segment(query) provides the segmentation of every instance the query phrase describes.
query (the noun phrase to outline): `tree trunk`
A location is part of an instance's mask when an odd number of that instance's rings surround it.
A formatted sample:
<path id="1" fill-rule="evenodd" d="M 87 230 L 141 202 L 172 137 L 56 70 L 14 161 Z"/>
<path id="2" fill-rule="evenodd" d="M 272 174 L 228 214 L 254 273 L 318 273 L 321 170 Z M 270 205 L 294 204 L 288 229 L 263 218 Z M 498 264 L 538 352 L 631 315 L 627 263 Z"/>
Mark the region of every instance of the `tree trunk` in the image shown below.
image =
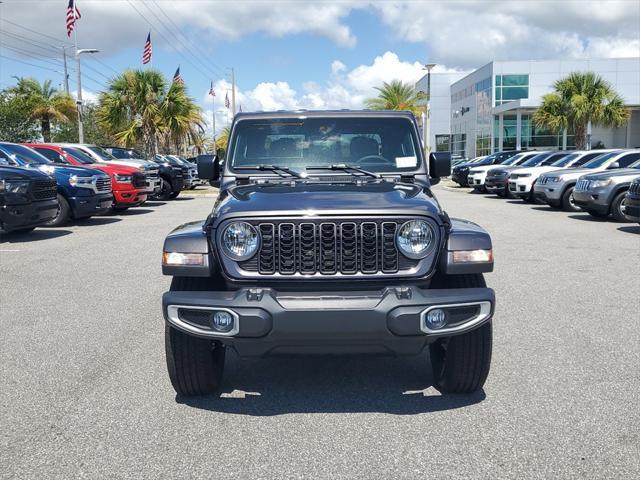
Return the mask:
<path id="1" fill-rule="evenodd" d="M 584 150 L 586 145 L 586 127 L 584 123 L 576 123 L 574 126 L 575 142 L 576 150 Z"/>
<path id="2" fill-rule="evenodd" d="M 41 132 L 45 143 L 50 143 L 51 139 L 51 133 L 50 122 L 48 118 L 43 118 L 41 121 Z"/>

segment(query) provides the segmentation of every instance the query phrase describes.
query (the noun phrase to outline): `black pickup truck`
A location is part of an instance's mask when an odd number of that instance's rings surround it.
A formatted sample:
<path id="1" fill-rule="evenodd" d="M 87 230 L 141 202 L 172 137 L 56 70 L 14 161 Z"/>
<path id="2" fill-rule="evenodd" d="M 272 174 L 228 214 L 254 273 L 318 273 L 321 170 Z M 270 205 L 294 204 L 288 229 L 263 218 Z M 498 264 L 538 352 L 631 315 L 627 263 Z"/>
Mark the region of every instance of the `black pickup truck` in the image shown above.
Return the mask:
<path id="1" fill-rule="evenodd" d="M 207 219 L 182 225 L 169 234 L 164 243 L 162 272 L 173 277 L 170 290 L 163 295 L 168 373 L 174 388 L 181 395 L 209 394 L 219 387 L 228 347 L 242 356 L 318 354 L 375 354 L 414 355 L 429 351 L 434 385 L 443 392 L 468 393 L 481 389 L 489 373 L 492 345 L 492 317 L 496 301 L 493 290 L 487 288 L 482 273 L 494 270 L 491 237 L 475 223 L 449 217 L 435 198 L 432 186 L 450 173 L 450 153 L 434 153 L 424 159 L 414 115 L 407 112 L 340 111 L 237 114 L 233 123 L 224 165 L 212 156 L 198 158 L 199 177 L 220 186 L 220 194 Z"/>
<path id="2" fill-rule="evenodd" d="M 36 227 L 51 221 L 57 216 L 59 207 L 57 196 L 57 187 L 56 180 L 48 175 L 39 171 L 5 165 L 0 162 L 0 232 L 26 233 L 31 231 Z"/>

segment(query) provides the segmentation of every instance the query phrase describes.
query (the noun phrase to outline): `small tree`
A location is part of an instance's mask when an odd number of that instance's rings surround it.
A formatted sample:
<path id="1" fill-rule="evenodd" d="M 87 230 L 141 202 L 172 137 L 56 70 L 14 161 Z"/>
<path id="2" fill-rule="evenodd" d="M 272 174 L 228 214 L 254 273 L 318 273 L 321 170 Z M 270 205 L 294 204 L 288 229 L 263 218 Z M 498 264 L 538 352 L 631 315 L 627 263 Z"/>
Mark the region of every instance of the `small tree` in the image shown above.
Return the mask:
<path id="1" fill-rule="evenodd" d="M 9 92 L 30 106 L 30 117 L 32 120 L 40 123 L 41 133 L 45 142 L 51 142 L 51 130 L 53 122 L 63 123 L 68 122 L 75 116 L 77 112 L 75 102 L 69 94 L 56 89 L 51 86 L 51 80 L 46 80 L 41 84 L 36 80 L 32 78 L 15 77 L 17 80 L 17 85 L 9 89 Z"/>
<path id="2" fill-rule="evenodd" d="M 406 84 L 399 80 L 394 80 L 389 83 L 384 82 L 382 87 L 374 87 L 379 93 L 377 97 L 365 101 L 366 107 L 375 110 L 407 110 L 417 114 L 423 110 L 423 107 L 418 103 L 426 98 L 425 94 L 416 90 L 412 85 Z"/>
<path id="3" fill-rule="evenodd" d="M 560 132 L 573 127 L 575 134 L 576 149 L 584 149 L 586 145 L 586 135 L 589 124 L 605 127 L 619 127 L 625 125 L 629 120 L 630 112 L 624 105 L 624 101 L 607 82 L 593 72 L 575 72 L 564 78 L 555 82 L 554 87 L 555 91 L 544 96 L 542 104 L 538 110 L 534 113 L 533 120 L 536 126 Z"/>

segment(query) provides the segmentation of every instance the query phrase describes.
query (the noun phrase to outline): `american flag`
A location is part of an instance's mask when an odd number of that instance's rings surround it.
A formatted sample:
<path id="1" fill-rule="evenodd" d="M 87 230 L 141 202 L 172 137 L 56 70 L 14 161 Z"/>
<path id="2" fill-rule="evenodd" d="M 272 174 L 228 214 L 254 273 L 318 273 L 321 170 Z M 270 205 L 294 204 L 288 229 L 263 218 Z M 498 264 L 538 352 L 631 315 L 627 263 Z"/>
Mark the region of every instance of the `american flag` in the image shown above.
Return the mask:
<path id="1" fill-rule="evenodd" d="M 150 32 L 149 31 L 143 50 L 142 62 L 143 64 L 147 64 L 151 61 L 152 57 L 152 45 L 150 36 Z"/>
<path id="2" fill-rule="evenodd" d="M 69 1 L 66 13 L 66 22 L 67 34 L 69 38 L 74 29 L 76 20 L 80 19 L 81 15 L 79 10 L 75 4 L 75 0 L 69 0 Z"/>
<path id="3" fill-rule="evenodd" d="M 210 89 L 209 90 L 208 94 L 213 97 L 217 96 L 216 95 L 214 89 L 213 81 L 211 81 Z"/>
<path id="4" fill-rule="evenodd" d="M 184 81 L 180 74 L 180 67 L 178 67 L 173 77 L 173 82 L 180 85 L 184 85 Z"/>
<path id="5" fill-rule="evenodd" d="M 226 108 L 230 108 L 230 103 L 228 95 L 228 91 L 225 96 L 225 106 Z"/>

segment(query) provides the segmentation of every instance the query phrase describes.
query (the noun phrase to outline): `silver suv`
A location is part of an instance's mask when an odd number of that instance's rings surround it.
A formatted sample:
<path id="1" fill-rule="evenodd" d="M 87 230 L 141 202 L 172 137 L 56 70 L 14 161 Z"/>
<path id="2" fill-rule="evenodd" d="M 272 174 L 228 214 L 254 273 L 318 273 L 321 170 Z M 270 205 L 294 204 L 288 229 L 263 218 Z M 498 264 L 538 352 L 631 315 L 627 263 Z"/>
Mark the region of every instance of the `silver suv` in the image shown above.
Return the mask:
<path id="1" fill-rule="evenodd" d="M 566 211 L 580 211 L 580 207 L 573 202 L 573 193 L 576 183 L 581 176 L 602 171 L 628 167 L 638 159 L 639 150 L 607 150 L 601 155 L 584 164 L 582 168 L 555 170 L 541 175 L 534 187 L 534 194 L 537 198 L 554 207 L 560 207 Z"/>
<path id="2" fill-rule="evenodd" d="M 640 177 L 640 160 L 638 160 L 627 168 L 606 171 L 582 176 L 577 182 L 573 192 L 574 204 L 578 206 L 593 216 L 603 218 L 611 214 L 614 219 L 621 222 L 627 221 L 623 212 L 622 206 L 627 191 L 634 180 Z M 640 152 L 635 155 L 640 158 Z"/>

